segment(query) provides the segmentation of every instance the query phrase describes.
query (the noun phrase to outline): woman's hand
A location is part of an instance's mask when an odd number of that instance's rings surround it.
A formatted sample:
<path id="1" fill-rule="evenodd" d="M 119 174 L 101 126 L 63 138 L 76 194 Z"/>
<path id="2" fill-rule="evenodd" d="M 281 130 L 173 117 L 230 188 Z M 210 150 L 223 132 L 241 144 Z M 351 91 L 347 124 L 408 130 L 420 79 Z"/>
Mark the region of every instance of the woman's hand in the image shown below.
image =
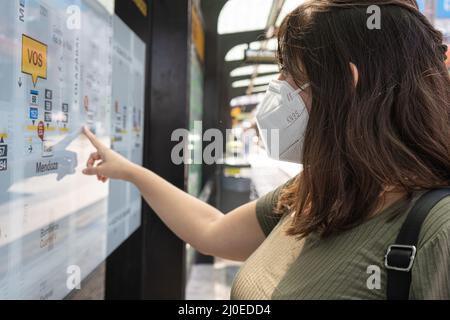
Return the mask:
<path id="1" fill-rule="evenodd" d="M 129 180 L 131 169 L 136 165 L 105 145 L 86 127 L 84 127 L 83 132 L 97 150 L 98 151 L 91 154 L 86 164 L 87 168 L 83 170 L 83 174 L 91 176 L 96 175 L 99 181 L 105 182 L 109 179 Z"/>

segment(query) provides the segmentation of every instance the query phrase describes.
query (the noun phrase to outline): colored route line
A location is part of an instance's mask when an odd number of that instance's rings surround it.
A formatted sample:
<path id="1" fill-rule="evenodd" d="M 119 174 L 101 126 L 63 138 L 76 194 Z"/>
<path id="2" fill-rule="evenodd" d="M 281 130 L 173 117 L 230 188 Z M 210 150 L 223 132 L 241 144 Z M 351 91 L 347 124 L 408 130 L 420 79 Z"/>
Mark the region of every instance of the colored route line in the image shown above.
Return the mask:
<path id="1" fill-rule="evenodd" d="M 38 130 L 38 126 L 34 125 L 29 125 L 25 128 L 29 131 L 36 131 Z M 52 132 L 56 131 L 58 129 L 55 127 L 45 127 L 45 131 Z"/>
<path id="2" fill-rule="evenodd" d="M 49 127 L 45 127 L 45 131 L 54 132 L 58 130 L 58 131 L 66 133 L 69 132 L 70 128 L 63 128 Z M 38 130 L 38 126 L 34 125 L 29 125 L 25 128 L 29 131 L 36 131 Z M 0 138 L 3 137 L 0 133 Z M 7 138 L 7 134 L 6 136 L 3 138 Z"/>

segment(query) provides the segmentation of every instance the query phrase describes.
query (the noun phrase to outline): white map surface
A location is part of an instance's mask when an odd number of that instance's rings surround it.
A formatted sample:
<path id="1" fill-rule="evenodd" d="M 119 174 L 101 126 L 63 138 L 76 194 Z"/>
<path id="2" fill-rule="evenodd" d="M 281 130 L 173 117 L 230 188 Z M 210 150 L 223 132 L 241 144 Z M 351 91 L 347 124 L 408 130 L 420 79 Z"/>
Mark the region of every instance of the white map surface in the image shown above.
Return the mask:
<path id="1" fill-rule="evenodd" d="M 100 183 L 95 178 L 83 176 L 81 172 L 90 153 L 94 151 L 84 136 L 80 134 L 83 125 L 89 126 L 104 142 L 135 162 L 141 164 L 144 102 L 145 45 L 119 18 L 112 16 L 93 0 L 24 0 L 18 1 L 3 1 L 0 13 L 0 299 L 61 299 L 71 291 L 71 279 L 75 279 L 72 266 L 79 268 L 81 279 L 91 272 L 140 225 L 140 195 L 130 184 L 120 182 Z M 23 57 L 41 71 L 36 82 L 24 63 Z M 33 56 L 33 45 L 47 52 L 43 57 Z M 80 16 L 79 26 L 71 20 Z"/>

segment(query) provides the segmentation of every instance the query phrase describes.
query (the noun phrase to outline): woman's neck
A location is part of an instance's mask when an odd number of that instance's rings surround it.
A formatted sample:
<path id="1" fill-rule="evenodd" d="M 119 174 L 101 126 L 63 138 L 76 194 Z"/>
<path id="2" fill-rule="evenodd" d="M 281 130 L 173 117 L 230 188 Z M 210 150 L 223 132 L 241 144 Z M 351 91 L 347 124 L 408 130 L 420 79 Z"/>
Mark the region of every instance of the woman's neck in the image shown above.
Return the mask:
<path id="1" fill-rule="evenodd" d="M 379 201 L 377 206 L 373 213 L 369 216 L 372 217 L 376 216 L 394 204 L 398 201 L 402 199 L 406 196 L 406 192 L 402 191 L 396 190 L 392 187 L 388 187 L 381 193 L 379 197 Z"/>

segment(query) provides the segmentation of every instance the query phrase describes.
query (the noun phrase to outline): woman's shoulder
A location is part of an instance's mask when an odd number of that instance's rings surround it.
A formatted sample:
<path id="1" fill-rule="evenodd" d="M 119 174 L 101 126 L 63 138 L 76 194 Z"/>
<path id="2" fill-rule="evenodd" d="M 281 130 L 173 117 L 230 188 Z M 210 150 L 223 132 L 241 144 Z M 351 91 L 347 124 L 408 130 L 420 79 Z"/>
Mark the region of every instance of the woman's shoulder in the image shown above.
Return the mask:
<path id="1" fill-rule="evenodd" d="M 430 212 L 425 220 L 421 230 L 418 246 L 418 253 L 417 253 L 412 274 L 412 281 L 410 295 L 413 299 L 423 300 L 436 299 L 450 299 L 450 258 L 450 196 L 444 198 L 437 203 Z"/>
<path id="2" fill-rule="evenodd" d="M 256 203 L 256 214 L 258 221 L 264 232 L 266 236 L 269 234 L 285 215 L 280 213 L 276 213 L 276 209 L 280 196 L 281 192 L 287 187 L 295 181 L 296 177 L 289 179 L 289 180 L 272 191 L 259 198 Z"/>
<path id="3" fill-rule="evenodd" d="M 436 239 L 444 234 L 450 235 L 450 196 L 447 196 L 438 202 L 431 210 L 424 222 L 421 231 L 418 246 L 420 248 Z M 448 245 L 450 246 L 450 242 Z"/>

